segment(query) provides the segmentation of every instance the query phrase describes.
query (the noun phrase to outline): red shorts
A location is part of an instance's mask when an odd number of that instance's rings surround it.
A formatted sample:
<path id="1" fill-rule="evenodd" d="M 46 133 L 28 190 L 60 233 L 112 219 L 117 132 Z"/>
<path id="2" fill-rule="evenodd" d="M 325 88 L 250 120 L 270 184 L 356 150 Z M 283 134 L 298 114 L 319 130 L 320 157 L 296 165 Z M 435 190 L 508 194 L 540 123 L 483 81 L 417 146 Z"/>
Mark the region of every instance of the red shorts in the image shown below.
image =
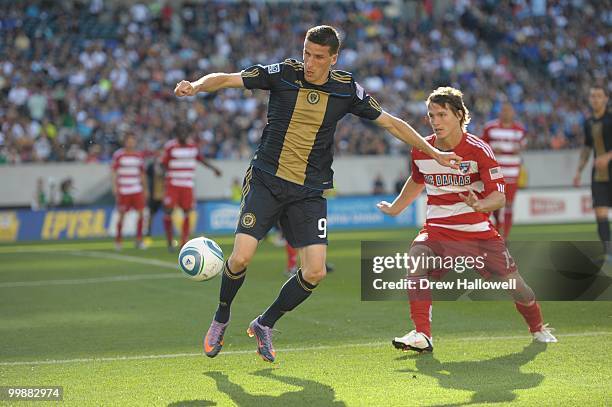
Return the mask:
<path id="1" fill-rule="evenodd" d="M 518 188 L 518 184 L 516 183 L 506 183 L 505 187 L 506 205 L 506 206 L 510 206 L 512 205 Z"/>
<path id="2" fill-rule="evenodd" d="M 167 184 L 165 190 L 165 194 L 163 202 L 165 208 L 174 208 L 178 206 L 185 211 L 193 210 L 194 202 L 193 188 L 183 187 L 179 187 Z"/>
<path id="3" fill-rule="evenodd" d="M 139 211 L 141 211 L 144 209 L 145 205 L 144 192 L 126 195 L 117 195 L 117 207 L 119 212 L 126 212 L 132 209 Z"/>
<path id="4" fill-rule="evenodd" d="M 480 274 L 485 280 L 493 276 L 505 276 L 518 270 L 517 266 L 507 248 L 504 240 L 499 234 L 493 238 L 480 240 L 474 239 L 457 240 L 450 237 L 438 228 L 424 228 L 417 236 L 413 242 L 411 247 L 422 245 L 428 247 L 437 256 L 443 259 L 437 263 L 431 262 L 437 266 L 441 263 L 445 265 L 441 268 L 430 268 L 428 274 L 434 278 L 440 278 L 453 269 L 446 266 L 453 264 L 454 270 L 458 271 L 457 264 L 463 269 L 472 269 Z"/>

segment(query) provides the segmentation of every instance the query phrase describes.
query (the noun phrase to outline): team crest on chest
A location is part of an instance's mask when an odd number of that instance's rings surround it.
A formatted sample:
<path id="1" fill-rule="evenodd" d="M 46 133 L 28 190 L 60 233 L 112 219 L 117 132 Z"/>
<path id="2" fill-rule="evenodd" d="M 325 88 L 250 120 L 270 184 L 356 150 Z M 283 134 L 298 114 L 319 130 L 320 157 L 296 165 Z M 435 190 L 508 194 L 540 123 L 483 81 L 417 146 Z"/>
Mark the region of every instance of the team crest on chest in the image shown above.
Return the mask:
<path id="1" fill-rule="evenodd" d="M 467 174 L 470 169 L 470 162 L 460 162 L 459 166 L 459 170 L 461 173 L 462 174 Z"/>
<path id="2" fill-rule="evenodd" d="M 314 91 L 310 91 L 307 95 L 307 101 L 311 104 L 316 104 L 319 102 L 320 98 L 320 96 L 318 92 Z"/>

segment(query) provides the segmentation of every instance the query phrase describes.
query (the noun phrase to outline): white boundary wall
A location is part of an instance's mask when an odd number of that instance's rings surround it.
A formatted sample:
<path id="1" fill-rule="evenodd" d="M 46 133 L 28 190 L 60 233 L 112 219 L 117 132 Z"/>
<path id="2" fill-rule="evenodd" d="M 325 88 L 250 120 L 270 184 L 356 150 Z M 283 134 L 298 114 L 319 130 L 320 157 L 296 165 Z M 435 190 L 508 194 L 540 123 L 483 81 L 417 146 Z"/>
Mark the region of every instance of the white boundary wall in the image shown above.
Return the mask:
<path id="1" fill-rule="evenodd" d="M 592 208 L 590 188 L 585 187 L 579 188 L 567 188 L 519 190 L 516 195 L 513 210 L 513 224 L 548 224 L 571 223 L 585 223 L 594 222 L 594 213 Z M 418 226 L 424 223 L 426 211 L 426 197 L 423 193 L 418 199 L 416 213 Z"/>
<path id="2" fill-rule="evenodd" d="M 86 164 L 60 163 L 58 164 L 26 164 L 15 166 L 0 166 L 0 207 L 13 206 L 29 206 L 34 194 L 37 178 L 41 177 L 48 182 L 52 181 L 58 184 L 63 179 L 69 176 L 73 178 L 75 190 L 75 199 L 77 203 L 84 204 L 91 203 L 110 191 L 110 170 L 108 164 Z M 379 173 L 383 178 L 387 192 L 392 192 L 394 184 L 400 173 L 406 174 L 409 166 L 408 157 L 386 156 L 337 157 L 334 164 L 336 186 L 339 194 L 371 194 L 373 181 Z M 578 161 L 578 150 L 555 152 L 529 152 L 524 154 L 524 160 L 528 173 L 528 187 L 531 189 L 543 187 L 569 187 Z M 214 162 L 223 170 L 223 177 L 215 178 L 212 173 L 200 165 L 197 170 L 196 181 L 196 193 L 199 200 L 226 198 L 230 196 L 230 186 L 234 177 L 241 181 L 250 162 L 227 160 Z M 588 185 L 590 178 L 590 171 L 585 169 L 582 180 L 583 185 Z"/>

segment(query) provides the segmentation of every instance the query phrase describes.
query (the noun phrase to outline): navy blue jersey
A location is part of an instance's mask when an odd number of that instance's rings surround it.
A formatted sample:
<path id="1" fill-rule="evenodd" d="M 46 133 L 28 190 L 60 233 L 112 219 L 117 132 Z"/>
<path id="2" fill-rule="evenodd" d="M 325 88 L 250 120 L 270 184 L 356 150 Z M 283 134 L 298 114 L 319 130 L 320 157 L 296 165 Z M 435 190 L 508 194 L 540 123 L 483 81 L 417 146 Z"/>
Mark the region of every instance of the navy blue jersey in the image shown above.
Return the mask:
<path id="1" fill-rule="evenodd" d="M 607 110 L 602 117 L 598 118 L 591 117 L 585 121 L 584 125 L 585 141 L 585 145 L 593 148 L 594 154 L 594 159 L 611 151 L 612 151 L 612 114 Z M 609 164 L 607 169 L 598 169 L 593 166 L 592 179 L 593 182 L 610 182 L 612 179 L 612 160 Z"/>
<path id="2" fill-rule="evenodd" d="M 372 120 L 377 119 L 382 111 L 377 101 L 369 95 L 364 90 L 353 78 L 351 73 L 337 70 L 330 71 L 328 81 L 322 85 L 309 84 L 304 78 L 304 63 L 292 59 L 288 59 L 283 62 L 265 66 L 256 65 L 243 70 L 241 74 L 245 87 L 249 89 L 261 89 L 270 91 L 267 121 L 260 143 L 252 161 L 253 166 L 291 182 L 317 189 L 333 188 L 333 176 L 332 165 L 334 149 L 334 135 L 337 122 L 348 113 Z"/>

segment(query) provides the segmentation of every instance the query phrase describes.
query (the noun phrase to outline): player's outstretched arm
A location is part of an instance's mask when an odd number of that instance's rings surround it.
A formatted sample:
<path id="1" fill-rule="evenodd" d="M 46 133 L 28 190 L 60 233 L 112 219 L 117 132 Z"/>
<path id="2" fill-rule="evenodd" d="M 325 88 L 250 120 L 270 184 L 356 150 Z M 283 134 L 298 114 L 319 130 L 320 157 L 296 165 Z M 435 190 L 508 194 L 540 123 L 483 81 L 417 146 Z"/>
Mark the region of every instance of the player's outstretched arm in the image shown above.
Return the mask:
<path id="1" fill-rule="evenodd" d="M 212 170 L 217 177 L 221 176 L 222 174 L 221 170 L 217 167 L 215 166 L 207 160 L 205 159 L 200 159 L 199 161 L 206 167 Z"/>
<path id="2" fill-rule="evenodd" d="M 382 201 L 377 204 L 378 209 L 384 213 L 391 216 L 397 216 L 418 197 L 425 187 L 425 185 L 416 182 L 409 176 L 400 193 L 392 203 L 386 201 Z"/>
<path id="3" fill-rule="evenodd" d="M 384 128 L 397 138 L 413 146 L 422 151 L 434 159 L 440 164 L 447 167 L 458 169 L 462 158 L 452 152 L 442 152 L 425 141 L 423 137 L 406 122 L 384 111 L 375 121 L 378 125 Z"/>
<path id="4" fill-rule="evenodd" d="M 213 92 L 221 89 L 230 88 L 240 88 L 244 86 L 241 73 L 212 73 L 202 77 L 196 81 L 192 82 L 183 80 L 177 84 L 174 90 L 175 95 L 180 97 L 185 96 L 192 96 L 201 92 Z"/>
<path id="5" fill-rule="evenodd" d="M 498 191 L 493 191 L 486 197 L 482 199 L 478 199 L 477 195 L 470 189 L 468 195 L 460 194 L 459 195 L 467 205 L 473 208 L 477 212 L 492 212 L 496 210 L 500 209 L 505 206 L 505 200 L 506 202 L 505 194 Z"/>

